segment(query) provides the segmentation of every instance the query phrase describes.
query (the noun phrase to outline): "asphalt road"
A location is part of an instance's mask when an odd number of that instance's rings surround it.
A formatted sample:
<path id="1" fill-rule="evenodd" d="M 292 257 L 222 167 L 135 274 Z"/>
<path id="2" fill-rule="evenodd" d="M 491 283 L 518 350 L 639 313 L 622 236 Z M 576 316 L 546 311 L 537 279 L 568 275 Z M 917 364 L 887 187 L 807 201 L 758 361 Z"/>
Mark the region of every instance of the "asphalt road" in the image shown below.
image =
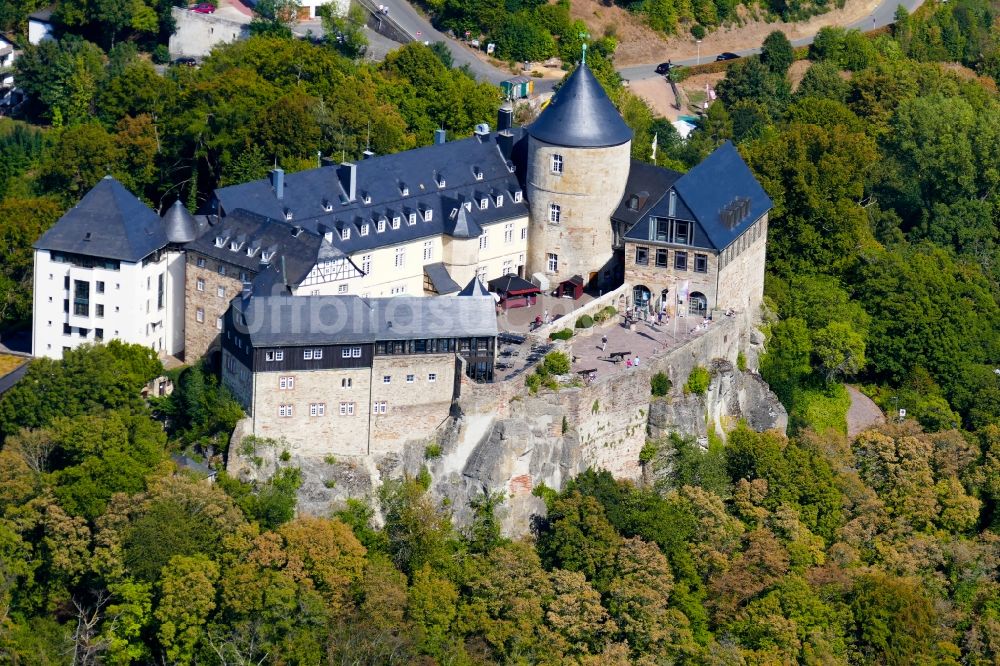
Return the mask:
<path id="1" fill-rule="evenodd" d="M 429 20 L 405 0 L 375 0 L 376 4 L 383 4 L 389 7 L 389 14 L 402 28 L 421 41 L 443 41 L 450 47 L 455 63 L 459 66 L 467 64 L 477 79 L 497 83 L 511 77 L 510 72 L 493 66 L 477 58 L 468 46 L 438 31 L 430 24 Z M 922 4 L 923 0 L 883 0 L 871 15 L 845 27 L 849 29 L 867 30 L 892 24 L 897 5 L 903 4 L 911 13 Z M 648 64 L 621 68 L 617 71 L 627 80 L 639 80 L 656 77 L 655 65 L 672 57 L 670 53 L 663 53 Z M 552 89 L 556 81 L 537 79 L 535 83 L 535 92 L 545 92 Z M 698 58 L 672 59 L 677 65 L 694 65 L 698 63 Z M 794 46 L 810 45 L 813 40 L 811 36 L 791 41 Z M 760 47 L 736 51 L 737 55 L 745 56 L 760 53 Z M 713 61 L 717 53 L 702 53 L 700 63 Z"/>

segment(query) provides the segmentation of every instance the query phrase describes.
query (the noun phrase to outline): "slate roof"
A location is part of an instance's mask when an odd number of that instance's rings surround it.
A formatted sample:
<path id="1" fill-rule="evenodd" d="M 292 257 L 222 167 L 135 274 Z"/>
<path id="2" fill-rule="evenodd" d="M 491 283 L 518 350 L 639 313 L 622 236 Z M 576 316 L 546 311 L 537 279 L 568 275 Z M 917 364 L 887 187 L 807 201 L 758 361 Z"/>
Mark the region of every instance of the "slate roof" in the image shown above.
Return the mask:
<path id="1" fill-rule="evenodd" d="M 67 252 L 131 262 L 137 262 L 169 244 L 164 223 L 155 212 L 136 198 L 119 182 L 110 176 L 104 176 L 89 192 L 34 244 L 35 249 Z"/>
<path id="2" fill-rule="evenodd" d="M 435 290 L 441 295 L 452 294 L 460 291 L 460 285 L 453 280 L 443 263 L 439 262 L 435 263 L 424 265 L 424 272 L 430 280 Z"/>
<path id="3" fill-rule="evenodd" d="M 45 22 L 51 22 L 53 14 L 55 13 L 56 6 L 53 4 L 29 14 L 28 18 L 31 20 L 35 20 Z"/>
<path id="4" fill-rule="evenodd" d="M 681 177 L 681 173 L 633 159 L 630 164 L 630 170 L 623 197 L 616 210 L 611 216 L 613 220 L 623 222 L 628 227 L 636 222 L 644 215 L 669 191 L 670 187 Z M 638 207 L 633 210 L 630 205 L 634 195 L 637 199 Z"/>
<path id="5" fill-rule="evenodd" d="M 772 202 L 731 142 L 727 141 L 699 164 L 677 179 L 670 188 L 677 196 L 673 218 L 695 222 L 692 246 L 720 251 L 726 248 L 760 217 L 772 208 Z M 649 227 L 654 217 L 665 218 L 669 216 L 669 191 L 625 234 L 628 240 L 649 242 Z M 722 220 L 723 209 L 738 198 L 749 199 L 749 212 L 732 227 Z"/>
<path id="6" fill-rule="evenodd" d="M 633 134 L 587 65 L 582 62 L 563 84 L 536 121 L 527 128 L 528 133 L 536 139 L 551 144 L 570 147 L 603 147 L 616 146 L 631 140 Z"/>
<path id="7" fill-rule="evenodd" d="M 488 284 L 490 291 L 498 293 L 523 293 L 527 292 L 534 293 L 538 293 L 541 291 L 539 287 L 528 281 L 514 274 L 509 274 L 490 280 Z"/>
<path id="8" fill-rule="evenodd" d="M 247 299 L 233 299 L 229 319 L 237 329 L 247 333 L 254 347 L 296 346 L 364 343 L 387 340 L 463 337 L 495 337 L 498 332 L 493 298 L 480 297 L 466 298 L 401 296 L 386 298 L 362 298 L 354 295 L 332 296 L 257 296 Z"/>
<path id="9" fill-rule="evenodd" d="M 279 269 L 277 274 L 270 275 L 286 284 L 297 284 L 305 278 L 318 261 L 344 256 L 322 236 L 286 223 L 240 209 L 236 209 L 228 216 L 210 226 L 201 236 L 185 246 L 189 250 L 243 269 L 251 279 L 269 265 Z M 264 252 L 273 253 L 267 265 L 262 263 Z M 255 290 L 271 286 L 255 283 Z M 232 249 L 234 242 L 237 249 Z"/>
<path id="10" fill-rule="evenodd" d="M 492 295 L 487 288 L 483 285 L 478 276 L 476 276 L 457 294 L 464 297 L 473 296 L 483 296 L 492 297 Z"/>
<path id="11" fill-rule="evenodd" d="M 348 254 L 445 234 L 461 237 L 477 237 L 483 226 L 528 215 L 526 198 L 515 204 L 513 194 L 524 189 L 519 179 L 524 167 L 509 171 L 514 162 L 504 157 L 498 144 L 498 135 L 494 133 L 427 146 L 399 153 L 369 158 L 356 163 L 356 201 L 350 201 L 334 166 L 326 166 L 284 175 L 283 199 L 278 199 L 269 178 L 217 189 L 215 197 L 223 217 L 239 207 L 281 221 L 291 214 L 291 223 L 320 234 L 335 229 L 334 246 Z M 523 129 L 513 128 L 514 159 L 524 152 L 518 144 L 524 139 Z M 398 229 L 392 229 L 393 217 L 402 219 Z M 416 213 L 416 224 L 408 224 L 409 213 Z M 383 232 L 377 232 L 379 219 L 386 223 Z M 480 201 L 488 199 L 486 210 L 480 210 Z M 431 221 L 424 221 L 424 212 L 430 209 Z M 496 207 L 497 195 L 503 196 L 502 206 Z M 444 187 L 437 186 L 440 176 L 444 178 Z M 348 238 L 343 238 L 343 229 L 349 229 Z M 401 195 L 404 187 L 409 191 L 407 196 Z"/>
<path id="12" fill-rule="evenodd" d="M 199 234 L 199 224 L 182 203 L 179 198 L 168 210 L 163 219 L 168 240 L 172 243 L 186 243 L 195 239 Z"/>

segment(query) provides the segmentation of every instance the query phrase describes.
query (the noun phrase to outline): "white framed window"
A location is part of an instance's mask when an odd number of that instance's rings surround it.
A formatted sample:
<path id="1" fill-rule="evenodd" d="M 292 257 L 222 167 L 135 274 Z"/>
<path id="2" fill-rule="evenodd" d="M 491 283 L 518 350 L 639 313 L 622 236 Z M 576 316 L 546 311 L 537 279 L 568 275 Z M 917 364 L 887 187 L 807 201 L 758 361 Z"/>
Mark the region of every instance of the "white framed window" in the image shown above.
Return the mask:
<path id="1" fill-rule="evenodd" d="M 514 223 L 507 223 L 504 227 L 504 241 L 506 245 L 513 241 Z"/>
<path id="2" fill-rule="evenodd" d="M 342 378 L 342 388 L 352 388 L 353 382 L 352 378 Z"/>
<path id="3" fill-rule="evenodd" d="M 415 379 L 415 375 L 411 374 L 407 374 L 406 377 L 406 382 L 409 383 L 414 383 Z"/>
<path id="4" fill-rule="evenodd" d="M 551 158 L 551 170 L 553 174 L 561 175 L 563 172 L 563 156 L 559 154 L 553 154 Z"/>
<path id="5" fill-rule="evenodd" d="M 342 285 L 338 285 L 338 293 L 343 294 L 348 292 L 348 285 L 346 284 L 340 284 Z"/>
<path id="6" fill-rule="evenodd" d="M 479 240 L 479 246 L 480 250 L 488 248 L 488 232 L 484 230 L 482 234 L 480 235 Z"/>
<path id="7" fill-rule="evenodd" d="M 519 189 L 513 193 L 513 199 L 515 203 L 520 203 L 522 200 L 522 193 Z"/>
<path id="8" fill-rule="evenodd" d="M 279 376 L 279 390 L 294 390 L 294 384 L 295 380 L 294 376 Z"/>
<path id="9" fill-rule="evenodd" d="M 364 274 L 369 274 L 371 270 L 371 255 L 367 254 L 362 256 L 361 265 L 361 269 Z"/>
<path id="10" fill-rule="evenodd" d="M 341 402 L 340 405 L 339 412 L 341 416 L 353 415 L 355 411 L 355 403 L 351 402 Z"/>
<path id="11" fill-rule="evenodd" d="M 423 261 L 430 261 L 433 257 L 433 241 L 425 241 L 423 245 Z"/>
<path id="12" fill-rule="evenodd" d="M 198 278 L 196 283 L 196 287 L 197 291 L 202 292 L 204 292 L 205 288 L 205 283 L 204 279 L 200 278 Z"/>
<path id="13" fill-rule="evenodd" d="M 361 225 L 360 230 L 360 235 L 363 237 L 367 236 L 369 232 L 369 226 L 371 226 L 367 223 L 365 223 Z"/>
<path id="14" fill-rule="evenodd" d="M 303 359 L 306 360 L 312 360 L 313 358 L 313 350 L 311 349 L 305 349 L 303 352 Z"/>
<path id="15" fill-rule="evenodd" d="M 310 417 L 320 417 L 325 416 L 325 403 L 310 403 Z"/>
<path id="16" fill-rule="evenodd" d="M 468 202 L 464 202 L 464 205 L 466 212 L 471 212 L 472 208 L 472 202 L 470 201 L 466 201 Z"/>
<path id="17" fill-rule="evenodd" d="M 360 346 L 356 346 L 351 348 L 352 356 L 352 358 L 361 358 L 362 354 L 362 349 Z"/>
<path id="18" fill-rule="evenodd" d="M 392 218 L 392 229 L 397 231 L 400 227 L 400 218 L 397 216 Z"/>
<path id="19" fill-rule="evenodd" d="M 217 296 L 221 298 L 224 298 L 226 293 L 226 289 L 224 286 L 221 286 L 217 287 Z"/>
<path id="20" fill-rule="evenodd" d="M 503 206 L 503 195 L 497 195 L 496 198 L 496 202 L 495 207 L 499 208 Z"/>
<path id="21" fill-rule="evenodd" d="M 377 223 L 377 233 L 383 233 L 385 230 L 386 224 L 385 220 L 378 220 Z"/>
<path id="22" fill-rule="evenodd" d="M 504 260 L 502 268 L 502 274 L 505 275 L 511 274 L 514 272 L 513 267 L 513 260 Z"/>
<path id="23" fill-rule="evenodd" d="M 549 222 L 555 224 L 560 223 L 561 217 L 561 206 L 558 204 L 550 203 L 549 210 Z"/>
<path id="24" fill-rule="evenodd" d="M 274 353 L 274 360 L 279 362 L 284 360 L 284 351 L 282 350 L 276 350 Z"/>
<path id="25" fill-rule="evenodd" d="M 431 222 L 433 218 L 433 213 L 432 209 L 427 208 L 424 212 L 424 221 L 427 222 Z"/>
<path id="26" fill-rule="evenodd" d="M 341 231 L 341 239 L 345 241 L 350 239 L 350 228 L 346 227 Z"/>
<path id="27" fill-rule="evenodd" d="M 383 384 L 390 384 L 391 382 L 391 377 L 390 375 L 386 375 L 384 376 L 383 377 Z"/>
<path id="28" fill-rule="evenodd" d="M 319 360 L 323 358 L 323 349 L 321 348 L 317 348 L 313 350 L 313 356 L 314 360 Z"/>
<path id="29" fill-rule="evenodd" d="M 394 264 L 396 268 L 401 268 L 405 266 L 405 247 L 397 247 L 395 251 L 395 264 Z"/>
<path id="30" fill-rule="evenodd" d="M 527 240 L 528 230 L 527 226 L 521 229 L 521 240 Z"/>
<path id="31" fill-rule="evenodd" d="M 269 362 L 273 362 L 275 359 L 275 355 L 274 351 L 269 351 L 265 352 L 265 361 Z"/>
<path id="32" fill-rule="evenodd" d="M 387 414 L 387 405 L 386 401 L 376 401 L 373 406 L 373 412 L 376 414 Z"/>
<path id="33" fill-rule="evenodd" d="M 413 226 L 416 222 L 416 213 L 409 213 L 408 218 L 408 224 Z"/>
<path id="34" fill-rule="evenodd" d="M 429 373 L 428 376 L 428 382 L 435 382 L 437 377 L 435 373 Z"/>
<path id="35" fill-rule="evenodd" d="M 547 253 L 546 257 L 547 261 L 547 268 L 548 272 L 553 272 L 553 273 L 558 271 L 558 255 L 551 253 Z"/>
<path id="36" fill-rule="evenodd" d="M 477 277 L 481 282 L 486 283 L 487 281 L 487 267 L 482 266 L 477 269 Z"/>
<path id="37" fill-rule="evenodd" d="M 488 206 L 488 198 L 482 198 L 480 201 L 480 210 L 487 210 Z"/>
<path id="38" fill-rule="evenodd" d="M 203 323 L 205 318 L 204 308 L 196 308 L 196 321 L 199 323 Z"/>
<path id="39" fill-rule="evenodd" d="M 206 264 L 206 260 L 203 258 L 198 258 L 196 263 L 198 268 L 205 268 Z"/>
<path id="40" fill-rule="evenodd" d="M 279 417 L 285 418 L 292 417 L 293 413 L 293 406 L 289 404 L 281 404 L 279 406 L 278 413 Z"/>
<path id="41" fill-rule="evenodd" d="M 223 317 L 219 316 L 221 317 L 218 317 L 216 323 L 216 327 L 219 331 L 223 329 Z"/>
<path id="42" fill-rule="evenodd" d="M 356 346 L 354 347 L 346 347 L 342 348 L 342 358 L 361 358 L 361 346 Z"/>

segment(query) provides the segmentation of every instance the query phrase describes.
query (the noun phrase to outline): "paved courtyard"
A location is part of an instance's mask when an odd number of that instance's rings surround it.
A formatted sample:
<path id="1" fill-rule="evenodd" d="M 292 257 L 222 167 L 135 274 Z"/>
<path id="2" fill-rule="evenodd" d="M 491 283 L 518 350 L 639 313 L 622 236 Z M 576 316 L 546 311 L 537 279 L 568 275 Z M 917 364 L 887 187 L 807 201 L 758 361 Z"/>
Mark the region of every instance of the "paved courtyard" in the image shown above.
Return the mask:
<path id="1" fill-rule="evenodd" d="M 510 309 L 498 315 L 497 323 L 500 330 L 524 334 L 529 332 L 536 317 L 544 317 L 546 310 L 550 318 L 557 318 L 582 307 L 587 303 L 594 300 L 595 296 L 585 292 L 579 299 L 559 298 L 549 295 L 539 295 L 535 305 L 528 307 Z M 572 329 L 575 323 L 574 321 L 567 321 L 565 326 Z"/>

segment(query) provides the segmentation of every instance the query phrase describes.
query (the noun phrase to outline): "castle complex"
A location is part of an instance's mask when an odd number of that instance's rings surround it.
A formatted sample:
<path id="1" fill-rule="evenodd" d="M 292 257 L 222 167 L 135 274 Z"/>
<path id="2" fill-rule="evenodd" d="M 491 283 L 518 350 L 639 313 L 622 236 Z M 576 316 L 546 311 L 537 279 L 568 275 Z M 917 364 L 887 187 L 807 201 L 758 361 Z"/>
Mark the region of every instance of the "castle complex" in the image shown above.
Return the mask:
<path id="1" fill-rule="evenodd" d="M 115 338 L 147 346 L 190 363 L 212 354 L 226 384 L 245 408 L 257 434 L 289 437 L 321 452 L 367 455 L 428 434 L 447 417 L 463 373 L 475 381 L 492 381 L 497 332 L 493 301 L 479 283 L 514 274 L 548 291 L 567 280 L 606 291 L 628 282 L 635 306 L 707 316 L 724 309 L 755 313 L 761 302 L 770 201 L 731 143 L 723 145 L 686 175 L 631 160 L 632 134 L 585 63 L 571 74 L 541 116 L 527 128 L 514 127 L 510 108 L 499 110 L 496 132 L 483 123 L 470 138 L 448 141 L 441 129 L 430 147 L 286 174 L 276 167 L 268 178 L 218 189 L 205 211 L 193 216 L 177 201 L 162 219 L 108 176 L 35 243 L 33 354 L 55 358 L 79 344 Z"/>

